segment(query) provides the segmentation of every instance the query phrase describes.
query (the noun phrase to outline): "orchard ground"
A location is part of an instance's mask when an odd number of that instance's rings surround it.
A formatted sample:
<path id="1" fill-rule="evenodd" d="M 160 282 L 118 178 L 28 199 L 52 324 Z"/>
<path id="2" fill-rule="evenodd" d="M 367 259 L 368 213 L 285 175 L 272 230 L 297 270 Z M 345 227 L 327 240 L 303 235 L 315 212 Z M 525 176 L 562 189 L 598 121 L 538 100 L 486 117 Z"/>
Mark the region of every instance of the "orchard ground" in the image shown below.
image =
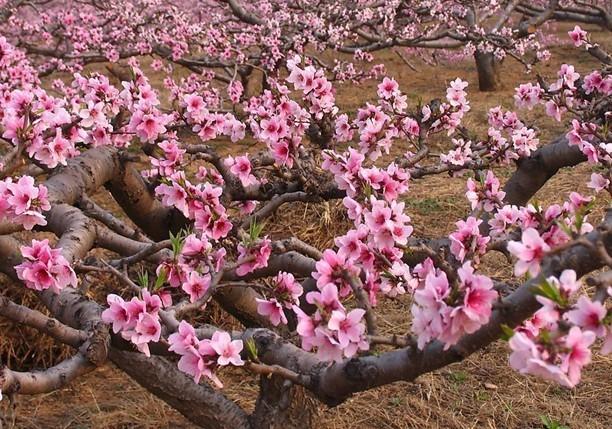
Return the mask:
<path id="1" fill-rule="evenodd" d="M 583 380 L 577 388 L 570 390 L 514 372 L 507 364 L 508 348 L 501 340 L 463 362 L 420 377 L 413 383 L 399 383 L 358 394 L 334 409 L 320 408 L 318 427 L 322 429 L 349 428 L 527 428 L 543 427 L 540 418 L 545 417 L 572 428 L 606 428 L 612 420 L 609 393 L 612 382 L 612 357 L 594 356 L 594 362 L 583 371 Z M 18 397 L 14 415 L 17 428 L 193 428 L 188 421 L 110 365 L 80 378 L 67 388 L 47 395 Z M 473 60 L 442 62 L 435 67 L 415 58 L 408 59 L 419 71 L 412 71 L 394 51 L 385 51 L 376 55 L 377 61 L 385 63 L 388 75 L 395 78 L 414 103 L 419 96 L 424 101 L 444 97 L 447 83 L 457 77 L 469 82 L 468 93 L 472 109 L 463 125 L 483 136 L 487 132 L 486 113 L 489 107 L 513 108 L 513 92 L 517 84 L 534 80 L 536 70 L 546 79 L 555 77 L 561 63 L 573 63 L 581 74 L 591 70 L 596 64 L 585 51 L 568 45 L 560 45 L 551 49 L 553 55 L 551 61 L 537 67 L 532 75 L 525 75 L 521 65 L 509 58 L 501 67 L 504 90 L 493 93 L 478 92 Z M 412 183 L 406 201 L 417 236 L 436 237 L 446 235 L 454 229 L 454 222 L 468 213 L 469 206 L 465 196 L 465 179 L 439 176 Z M 332 246 L 334 237 L 345 232 L 350 225 L 337 201 L 323 204 L 291 203 L 267 221 L 264 232 L 274 237 L 291 234 L 321 249 Z M 68 351 L 24 328 L 17 329 L 8 322 L 0 321 L 0 360 L 15 369 L 28 369 L 47 366 L 59 360 Z M 535 197 L 543 204 L 558 202 L 572 191 L 585 192 L 591 167 L 585 164 L 558 173 Z M 221 371 L 220 377 L 225 384 L 224 392 L 246 409 L 252 409 L 257 393 L 257 379 L 239 368 Z M 380 330 L 385 334 L 403 334 L 409 330 L 409 297 L 393 300 L 382 300 L 378 313 Z M 346 84 L 338 86 L 337 103 L 348 112 L 354 112 L 367 101 L 375 98 L 377 82 L 368 82 L 357 86 Z M 563 132 L 566 127 L 544 119 L 543 109 L 538 108 L 520 113 L 528 124 L 547 127 L 538 129 L 541 144 L 545 144 Z M 510 265 L 487 255 L 486 262 L 487 274 L 498 279 L 508 278 Z M 226 328 L 238 326 L 212 307 L 205 317 Z M 28 300 L 27 293 L 2 280 L 1 293 L 7 293 L 19 301 Z M 222 153 L 239 154 L 257 149 L 244 143 L 223 146 Z M 612 35 L 590 28 L 595 39 L 607 49 L 612 48 Z M 112 212 L 115 208 L 110 196 L 102 190 L 94 199 Z M 495 171 L 499 178 L 509 178 L 513 168 L 507 167 Z M 100 302 L 111 287 L 97 287 L 95 298 Z M 450 140 L 440 136 L 437 140 L 438 148 L 448 147 Z M 11 414 L 7 400 L 1 404 L 1 413 Z M 399 155 L 408 148 L 397 145 L 392 155 Z M 151 75 L 155 87 L 161 87 L 161 78 Z M 597 201 L 599 209 L 610 205 L 610 201 Z M 560 25 L 558 34 L 562 37 L 568 29 Z M 601 210 L 597 210 L 593 218 L 594 223 Z"/>

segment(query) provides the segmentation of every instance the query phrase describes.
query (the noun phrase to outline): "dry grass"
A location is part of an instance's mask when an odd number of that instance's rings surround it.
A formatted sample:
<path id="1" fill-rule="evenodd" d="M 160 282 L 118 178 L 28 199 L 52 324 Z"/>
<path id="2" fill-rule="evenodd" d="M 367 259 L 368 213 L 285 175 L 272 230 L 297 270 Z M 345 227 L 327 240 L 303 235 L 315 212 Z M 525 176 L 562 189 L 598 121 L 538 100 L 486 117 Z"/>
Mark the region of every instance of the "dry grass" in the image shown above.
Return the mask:
<path id="1" fill-rule="evenodd" d="M 572 428 L 607 428 L 612 420 L 608 391 L 612 387 L 611 358 L 596 357 L 595 362 L 584 371 L 583 381 L 576 389 L 567 390 L 536 379 L 522 377 L 508 368 L 506 344 L 496 343 L 463 362 L 421 377 L 413 383 L 398 383 L 356 395 L 336 408 L 322 410 L 319 426 L 323 429 L 360 428 L 541 428 L 540 417 L 547 416 Z M 194 426 L 110 365 L 80 379 L 65 389 L 48 395 L 17 398 L 17 428 L 186 428 Z M 505 89 L 495 93 L 479 93 L 473 64 L 470 60 L 436 68 L 417 62 L 419 71 L 415 73 L 406 68 L 399 57 L 391 52 L 382 52 L 379 58 L 408 94 L 426 100 L 444 95 L 447 82 L 458 76 L 470 83 L 470 100 L 473 108 L 466 125 L 479 132 L 486 131 L 486 109 L 496 105 L 512 108 L 512 91 L 518 83 L 530 80 L 516 63 L 508 62 L 504 66 Z M 453 230 L 455 220 L 468 212 L 463 179 L 439 176 L 412 184 L 406 202 L 417 236 L 441 236 Z M 266 222 L 265 232 L 273 237 L 294 235 L 321 249 L 333 245 L 333 237 L 346 231 L 351 225 L 336 201 L 322 204 L 295 203 L 285 207 Z M 36 333 L 0 320 L 0 361 L 14 368 L 29 368 L 45 367 L 62 358 L 69 350 Z M 538 194 L 537 198 L 544 203 L 557 202 L 574 190 L 584 191 L 590 167 L 584 165 L 558 173 Z M 224 393 L 249 410 L 253 407 L 257 389 L 255 379 L 239 370 L 227 370 L 220 375 L 227 385 Z M 385 301 L 379 311 L 379 323 L 382 333 L 404 333 L 409 328 L 408 299 L 404 297 L 397 300 Z M 554 77 L 560 63 L 571 55 L 571 61 L 584 71 L 594 64 L 586 53 L 565 47 L 553 48 L 553 61 L 536 69 L 546 78 Z M 357 92 L 353 86 L 340 87 L 338 94 L 339 104 L 349 111 L 354 111 L 366 101 L 375 97 L 375 83 L 364 83 Z M 539 109 L 522 115 L 528 122 L 547 124 L 540 131 L 541 142 L 546 142 L 563 131 L 565 125 L 543 120 L 543 112 Z M 38 308 L 34 298 L 0 280 L 0 290 L 18 301 Z M 502 278 L 509 276 L 509 270 L 499 258 L 487 257 L 485 267 L 490 275 Z M 238 323 L 213 306 L 205 317 L 207 321 L 231 327 Z M 109 278 L 104 287 L 93 290 L 98 300 L 115 285 Z M 242 153 L 249 149 L 246 145 L 237 144 L 223 148 L 224 152 Z M 101 193 L 95 197 L 99 203 L 113 209 L 108 194 Z M 511 168 L 502 168 L 495 172 L 502 177 L 510 177 Z M 609 201 L 599 201 L 593 224 L 602 207 L 609 205 Z M 607 35 L 594 33 L 600 42 L 611 43 Z M 436 140 L 440 148 L 449 146 L 443 137 Z M 394 148 L 397 154 L 408 148 Z M 8 412 L 5 404 L 0 412 Z"/>

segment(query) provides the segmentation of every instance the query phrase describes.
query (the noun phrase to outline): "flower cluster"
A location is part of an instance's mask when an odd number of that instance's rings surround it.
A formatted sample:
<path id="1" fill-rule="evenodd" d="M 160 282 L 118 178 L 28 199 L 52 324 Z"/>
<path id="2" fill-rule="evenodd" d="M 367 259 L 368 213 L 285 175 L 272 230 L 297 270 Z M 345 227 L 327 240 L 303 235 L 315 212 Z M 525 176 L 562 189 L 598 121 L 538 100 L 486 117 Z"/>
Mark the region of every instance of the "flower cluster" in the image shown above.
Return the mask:
<path id="1" fill-rule="evenodd" d="M 456 285 L 452 285 L 449 281 L 446 273 L 437 269 L 429 259 L 414 269 L 420 280 L 419 285 L 414 294 L 414 303 L 411 309 L 413 318 L 412 323 L 412 330 L 417 335 L 418 345 L 421 349 L 429 342 L 434 339 L 442 341 L 447 349 L 458 342 L 463 335 L 475 332 L 479 328 L 488 322 L 491 314 L 493 303 L 499 296 L 493 288 L 493 281 L 484 275 L 476 274 L 469 261 L 457 270 L 458 280 Z"/>
<path id="2" fill-rule="evenodd" d="M 176 288 L 180 287 L 189 297 L 190 302 L 195 302 L 202 298 L 211 286 L 213 274 L 222 270 L 226 251 L 223 247 L 214 251 L 212 245 L 204 235 L 190 234 L 184 238 L 180 244 L 180 249 L 176 249 L 172 259 L 165 260 L 156 268 L 157 276 L 164 279 L 170 286 Z"/>
<path id="3" fill-rule="evenodd" d="M 482 220 L 469 215 L 466 221 L 461 220 L 456 223 L 458 230 L 448 235 L 451 242 L 450 249 L 453 255 L 462 263 L 467 257 L 471 258 L 477 263 L 479 256 L 485 254 L 487 250 L 487 245 L 491 237 L 483 236 L 480 232 L 479 226 L 482 224 Z"/>
<path id="4" fill-rule="evenodd" d="M 23 225 L 25 229 L 30 230 L 36 225 L 45 226 L 47 222 L 42 212 L 50 210 L 51 206 L 47 198 L 47 188 L 43 185 L 36 186 L 33 178 L 29 176 L 22 176 L 16 181 L 9 177 L 0 182 L 0 219 L 6 219 L 12 222 Z"/>
<path id="5" fill-rule="evenodd" d="M 19 89 L 13 91 L 7 96 L 8 100 L 3 103 L 4 112 L 2 116 L 1 123 L 3 130 L 2 137 L 10 141 L 15 145 L 24 147 L 30 157 L 51 168 L 55 167 L 59 164 L 66 165 L 67 159 L 77 154 L 74 144 L 78 138 L 73 136 L 70 140 L 64 137 L 62 127 L 71 123 L 71 117 L 65 107 L 65 100 L 48 95 L 44 90 L 37 88 L 29 91 Z"/>
<path id="6" fill-rule="evenodd" d="M 500 189 L 500 182 L 491 170 L 488 170 L 485 177 L 481 176 L 481 181 L 477 182 L 471 178 L 468 179 L 466 197 L 470 201 L 472 210 L 478 209 L 482 209 L 487 212 L 490 212 L 497 208 L 501 207 L 506 193 Z"/>
<path id="7" fill-rule="evenodd" d="M 108 308 L 104 310 L 101 317 L 104 322 L 112 325 L 113 332 L 120 333 L 122 337 L 132 343 L 143 353 L 150 357 L 149 342 L 159 342 L 161 335 L 161 328 L 159 312 L 162 307 L 163 303 L 162 299 L 156 294 L 152 294 L 146 289 L 142 289 L 141 293 L 142 298 L 134 297 L 129 301 L 125 302 L 123 298 L 115 294 L 108 294 L 107 299 Z"/>
<path id="8" fill-rule="evenodd" d="M 587 221 L 591 198 L 586 198 L 576 192 L 572 192 L 567 202 L 562 207 L 556 204 L 549 206 L 545 211 L 540 207 L 536 207 L 530 204 L 520 209 L 505 205 L 489 222 L 497 234 L 511 227 L 513 223 L 519 226 L 522 231 L 520 241 L 509 240 L 507 247 L 509 252 L 517 258 L 514 274 L 519 277 L 527 272 L 532 276 L 536 276 L 540 271 L 540 263 L 546 253 L 556 246 L 569 242 L 571 233 L 583 234 L 589 232 L 594 228 Z"/>
<path id="9" fill-rule="evenodd" d="M 531 374 L 555 381 L 566 387 L 574 387 L 580 380 L 582 368 L 591 361 L 591 347 L 597 337 L 605 338 L 600 352 L 604 354 L 612 352 L 612 329 L 606 308 L 602 303 L 593 300 L 582 294 L 573 305 L 570 301 L 581 287 L 573 270 L 564 270 L 559 277 L 549 277 L 537 289 L 537 298 L 542 307 L 532 318 L 519 327 L 508 342 L 511 349 L 510 364 L 514 369 L 524 374 Z M 612 296 L 612 287 L 607 293 Z"/>
<path id="10" fill-rule="evenodd" d="M 169 350 L 174 352 L 181 356 L 178 365 L 179 370 L 193 377 L 198 384 L 202 376 L 207 377 L 219 387 L 224 387 L 215 373 L 218 367 L 228 365 L 241 366 L 245 364 L 239 355 L 243 348 L 243 340 L 232 340 L 227 332 L 218 331 L 214 332 L 211 339 L 199 339 L 195 330 L 187 321 L 181 321 L 177 332 L 169 336 L 168 340 L 170 344 Z"/>
<path id="11" fill-rule="evenodd" d="M 268 264 L 268 260 L 272 251 L 271 242 L 267 237 L 254 243 L 250 243 L 246 245 L 240 244 L 238 246 L 238 261 L 243 261 L 236 269 L 236 275 L 243 276 L 260 268 L 265 268 Z"/>
<path id="12" fill-rule="evenodd" d="M 259 314 L 268 317 L 270 321 L 274 326 L 278 326 L 280 323 L 287 324 L 287 318 L 285 313 L 285 309 L 292 309 L 294 305 L 299 305 L 299 298 L 303 293 L 303 288 L 295 279 L 291 273 L 281 271 L 273 280 L 274 287 L 270 292 L 270 297 L 267 299 L 256 299 L 257 303 L 257 310 Z"/>
<path id="13" fill-rule="evenodd" d="M 347 311 L 340 301 L 337 287 L 332 283 L 328 283 L 318 291 L 310 292 L 306 295 L 306 301 L 318 308 L 314 314 L 308 315 L 297 306 L 292 307 L 298 318 L 296 331 L 300 335 L 302 348 L 308 351 L 316 348 L 317 354 L 322 360 L 341 361 L 343 356 L 352 357 L 360 350 L 368 350 L 369 346 L 365 334 L 365 326 L 362 320 L 366 312 L 362 309 Z"/>
<path id="14" fill-rule="evenodd" d="M 229 136 L 232 142 L 238 141 L 244 138 L 245 134 L 245 125 L 229 112 L 224 114 L 212 112 L 206 107 L 210 107 L 206 100 L 200 95 L 196 93 L 192 93 L 182 96 L 180 103 L 184 109 L 184 116 L 187 123 L 192 126 L 192 130 L 200 137 L 202 141 L 208 141 L 216 138 L 220 136 Z"/>
<path id="15" fill-rule="evenodd" d="M 189 182 L 182 171 L 173 174 L 164 180 L 164 182 L 156 187 L 155 192 L 161 199 L 164 205 L 174 207 L 181 211 L 186 218 L 195 220 L 195 228 L 211 239 L 218 240 L 226 236 L 233 226 L 228 219 L 225 207 L 221 203 L 219 199 L 222 193 L 222 188 L 209 183 L 194 185 Z"/>
<path id="16" fill-rule="evenodd" d="M 20 250 L 24 258 L 23 262 L 15 267 L 18 278 L 23 281 L 26 287 L 34 290 L 41 291 L 50 289 L 55 293 L 59 293 L 65 287 L 77 285 L 77 278 L 75 273 L 68 262 L 61 253 L 62 249 L 58 248 L 54 249 L 51 248 L 47 239 L 40 241 L 34 239 L 31 246 L 22 246 Z"/>

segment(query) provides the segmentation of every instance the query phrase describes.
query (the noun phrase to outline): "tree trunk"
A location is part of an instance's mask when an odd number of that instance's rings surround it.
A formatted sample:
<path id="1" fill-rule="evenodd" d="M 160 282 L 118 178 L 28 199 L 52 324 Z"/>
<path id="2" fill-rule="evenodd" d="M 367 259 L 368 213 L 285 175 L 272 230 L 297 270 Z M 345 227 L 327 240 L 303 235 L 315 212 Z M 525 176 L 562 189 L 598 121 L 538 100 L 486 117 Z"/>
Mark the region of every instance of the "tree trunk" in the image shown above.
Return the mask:
<path id="1" fill-rule="evenodd" d="M 309 395 L 307 391 L 300 386 L 296 386 L 289 382 L 277 376 L 267 377 L 263 375 L 260 379 L 260 389 L 254 412 L 249 418 L 253 429 L 276 429 L 295 428 L 308 429 L 312 428 L 318 412 L 317 401 Z"/>
<path id="2" fill-rule="evenodd" d="M 499 89 L 501 85 L 499 77 L 498 62 L 492 53 L 487 53 L 476 51 L 474 55 L 476 63 L 477 73 L 478 73 L 479 87 L 480 91 L 495 91 Z"/>

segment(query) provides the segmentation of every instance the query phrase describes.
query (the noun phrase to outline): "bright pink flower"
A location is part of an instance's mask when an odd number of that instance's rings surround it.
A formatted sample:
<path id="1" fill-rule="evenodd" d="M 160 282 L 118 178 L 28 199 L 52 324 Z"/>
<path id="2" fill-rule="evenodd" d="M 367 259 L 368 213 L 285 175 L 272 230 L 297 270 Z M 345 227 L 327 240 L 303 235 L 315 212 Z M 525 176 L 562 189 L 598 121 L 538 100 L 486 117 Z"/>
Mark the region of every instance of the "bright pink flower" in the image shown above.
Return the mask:
<path id="1" fill-rule="evenodd" d="M 519 209 L 515 206 L 506 205 L 494 212 L 493 218 L 489 220 L 489 224 L 491 227 L 491 235 L 498 235 L 506 232 L 506 230 L 515 226 L 519 219 L 520 213 Z"/>
<path id="2" fill-rule="evenodd" d="M 301 345 L 304 350 L 308 351 L 312 350 L 315 345 L 314 341 L 315 333 L 315 323 L 311 317 L 305 313 L 304 313 L 297 305 L 293 306 L 293 310 L 296 315 L 298 322 L 296 327 L 296 331 L 301 339 Z"/>
<path id="3" fill-rule="evenodd" d="M 196 271 L 192 271 L 187 274 L 187 279 L 182 285 L 182 290 L 189 294 L 190 302 L 195 302 L 204 296 L 204 295 L 209 288 L 211 280 L 210 275 L 202 275 Z"/>
<path id="4" fill-rule="evenodd" d="M 399 84 L 392 78 L 385 77 L 381 83 L 378 86 L 377 95 L 382 99 L 388 100 L 399 94 Z"/>
<path id="5" fill-rule="evenodd" d="M 266 267 L 272 251 L 270 239 L 265 238 L 258 243 L 247 248 L 240 244 L 238 246 L 238 260 L 249 259 L 253 259 L 243 263 L 235 269 L 238 276 L 243 276 L 260 268 Z"/>
<path id="6" fill-rule="evenodd" d="M 521 109 L 526 108 L 530 110 L 536 105 L 538 104 L 541 99 L 542 95 L 544 91 L 537 82 L 535 85 L 529 83 L 519 85 L 515 90 L 516 91 L 514 97 L 516 106 Z"/>
<path id="7" fill-rule="evenodd" d="M 150 354 L 148 343 L 152 341 L 155 342 L 159 341 L 161 334 L 161 327 L 158 316 L 143 312 L 139 316 L 133 331 L 122 331 L 122 335 L 125 339 L 129 339 L 136 347 L 149 358 Z"/>
<path id="8" fill-rule="evenodd" d="M 607 314 L 607 311 L 604 305 L 597 301 L 591 301 L 587 296 L 583 295 L 578 300 L 574 309 L 568 312 L 564 315 L 567 320 L 585 330 L 594 332 L 598 337 L 602 337 L 605 335 L 606 331 L 603 321 Z"/>
<path id="9" fill-rule="evenodd" d="M 269 119 L 265 119 L 261 120 L 259 137 L 265 141 L 270 143 L 275 142 L 282 138 L 287 136 L 287 131 L 286 127 L 283 122 L 279 117 L 273 117 Z"/>
<path id="10" fill-rule="evenodd" d="M 227 90 L 229 98 L 233 103 L 237 103 L 239 102 L 244 90 L 244 88 L 242 84 L 239 80 L 233 80 L 228 86 Z"/>
<path id="11" fill-rule="evenodd" d="M 156 140 L 160 135 L 166 133 L 166 127 L 164 126 L 168 121 L 158 116 L 151 114 L 144 114 L 140 119 L 140 121 L 135 128 L 136 133 L 139 138 L 144 142 L 152 142 Z"/>
<path id="12" fill-rule="evenodd" d="M 291 309 L 293 305 L 299 302 L 299 298 L 303 293 L 303 289 L 300 283 L 296 281 L 294 276 L 290 273 L 280 271 L 274 279 L 275 286 L 273 292 L 277 299 L 282 303 L 285 308 Z"/>
<path id="13" fill-rule="evenodd" d="M 260 182 L 258 180 L 251 172 L 252 170 L 251 163 L 247 156 L 239 156 L 233 159 L 233 163 L 230 168 L 230 170 L 234 175 L 238 177 L 243 186 L 247 186 L 254 185 Z"/>
<path id="14" fill-rule="evenodd" d="M 19 215 L 30 209 L 34 200 L 38 199 L 39 190 L 35 185 L 34 179 L 29 176 L 22 176 L 16 183 L 7 183 L 7 188 L 11 193 L 7 201 L 12 208 L 15 214 Z"/>
<path id="15" fill-rule="evenodd" d="M 574 43 L 574 46 L 579 47 L 583 44 L 587 42 L 587 32 L 583 30 L 577 25 L 576 25 L 573 30 L 569 31 L 568 34 Z"/>
<path id="16" fill-rule="evenodd" d="M 322 309 L 326 312 L 330 312 L 334 310 L 343 309 L 343 307 L 339 299 L 337 287 L 333 283 L 328 283 L 323 286 L 320 291 L 313 291 L 306 294 L 306 301 L 311 304 L 315 305 Z"/>
<path id="17" fill-rule="evenodd" d="M 447 99 L 450 104 L 455 107 L 464 105 L 467 103 L 466 98 L 467 93 L 463 90 L 468 86 L 468 83 L 458 78 L 451 82 L 447 91 Z"/>
<path id="18" fill-rule="evenodd" d="M 178 369 L 183 372 L 193 377 L 196 384 L 198 383 L 207 370 L 209 371 L 203 358 L 196 348 L 192 346 L 187 348 L 184 353 L 181 353 L 181 357 L 178 363 Z"/>
<path id="19" fill-rule="evenodd" d="M 365 326 L 362 321 L 366 311 L 362 309 L 355 309 L 347 313 L 341 310 L 334 310 L 332 313 L 327 326 L 330 330 L 334 331 L 338 339 L 340 347 L 347 348 L 350 343 L 358 343 L 362 341 L 362 338 L 365 332 Z"/>
<path id="20" fill-rule="evenodd" d="M 268 299 L 270 300 L 256 298 L 257 306 L 257 310 L 258 314 L 265 316 L 269 319 L 273 326 L 277 326 L 281 323 L 283 324 L 287 324 L 287 319 L 283 310 L 283 306 L 274 298 Z"/>
<path id="21" fill-rule="evenodd" d="M 560 292 L 562 297 L 569 298 L 580 289 L 581 285 L 580 281 L 577 278 L 577 273 L 573 270 L 568 269 L 564 270 L 558 278 L 552 276 L 547 278 L 548 282 L 558 288 Z"/>
<path id="22" fill-rule="evenodd" d="M 546 102 L 545 106 L 546 114 L 554 119 L 559 122 L 561 121 L 561 115 L 565 112 L 565 108 L 558 106 L 553 100 L 549 100 L 551 101 Z"/>
<path id="23" fill-rule="evenodd" d="M 48 240 L 32 240 L 32 247 L 22 246 L 21 251 L 24 258 L 23 262 L 15 267 L 18 278 L 23 281 L 26 287 L 39 291 L 50 289 L 58 293 L 65 287 L 77 285 L 77 279 L 76 275 L 66 259 L 61 254 L 61 249 L 51 249 L 48 244 Z"/>
<path id="24" fill-rule="evenodd" d="M 172 185 L 161 184 L 155 188 L 156 195 L 161 196 L 162 202 L 165 206 L 174 206 L 179 210 L 187 217 L 189 217 L 189 211 L 187 201 L 187 193 L 183 187 L 176 182 L 172 182 Z"/>
<path id="25" fill-rule="evenodd" d="M 423 286 L 415 291 L 414 296 L 414 302 L 411 308 L 412 316 L 412 330 L 417 336 L 418 345 L 419 349 L 423 349 L 426 344 L 433 339 L 438 338 L 443 331 L 451 310 L 448 306 L 445 301 L 450 292 L 450 286 L 445 273 L 441 272 L 438 276 L 434 272 L 430 272 L 425 278 Z"/>
<path id="26" fill-rule="evenodd" d="M 345 280 L 345 276 L 354 276 L 359 274 L 359 268 L 347 262 L 343 256 L 330 249 L 323 251 L 323 256 L 321 260 L 317 261 L 315 265 L 316 271 L 312 273 L 313 278 L 317 280 L 317 286 L 321 291 L 327 284 L 333 284 L 339 288 L 341 296 L 347 296 L 350 292 L 350 284 Z"/>
<path id="27" fill-rule="evenodd" d="M 461 220 L 456 223 L 458 230 L 450 234 L 449 237 L 451 241 L 450 249 L 454 256 L 461 262 L 470 254 L 474 254 L 474 259 L 478 260 L 478 255 L 486 254 L 487 244 L 490 240 L 490 237 L 485 237 L 480 234 L 479 226 L 483 221 L 470 215 L 465 222 Z"/>

